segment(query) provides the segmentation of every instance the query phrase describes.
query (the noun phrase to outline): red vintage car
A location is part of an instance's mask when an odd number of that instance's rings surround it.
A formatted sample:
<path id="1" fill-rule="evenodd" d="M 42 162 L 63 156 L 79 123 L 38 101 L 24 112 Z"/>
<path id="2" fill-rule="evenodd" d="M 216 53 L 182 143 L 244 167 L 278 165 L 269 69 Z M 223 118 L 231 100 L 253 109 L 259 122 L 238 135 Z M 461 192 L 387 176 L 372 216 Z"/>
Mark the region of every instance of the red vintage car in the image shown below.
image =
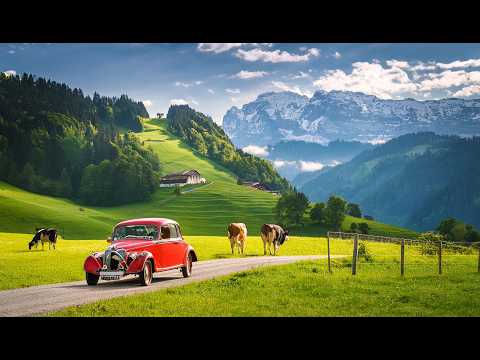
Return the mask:
<path id="1" fill-rule="evenodd" d="M 112 244 L 103 252 L 96 252 L 87 257 L 84 263 L 84 269 L 86 273 L 86 281 L 88 285 L 96 285 L 100 279 L 105 280 L 117 280 L 128 275 L 138 275 L 141 284 L 147 286 L 151 284 L 154 272 L 164 271 L 174 269 L 180 269 L 184 277 L 190 277 L 192 270 L 192 263 L 198 260 L 193 248 L 184 240 L 178 223 L 172 220 L 163 218 L 145 218 L 125 221 L 119 223 L 114 227 L 112 235 L 106 241 Z"/>

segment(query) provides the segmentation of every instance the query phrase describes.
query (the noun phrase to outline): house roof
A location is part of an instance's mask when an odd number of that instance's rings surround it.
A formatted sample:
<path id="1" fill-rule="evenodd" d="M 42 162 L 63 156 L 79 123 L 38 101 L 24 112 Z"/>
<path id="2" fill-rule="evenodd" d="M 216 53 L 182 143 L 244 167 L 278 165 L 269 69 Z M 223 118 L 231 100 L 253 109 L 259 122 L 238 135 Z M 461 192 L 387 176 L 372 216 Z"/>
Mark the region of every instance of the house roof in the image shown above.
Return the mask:
<path id="1" fill-rule="evenodd" d="M 172 173 L 166 175 L 162 177 L 162 181 L 164 179 L 182 178 L 187 178 L 190 176 L 200 176 L 200 174 L 197 170 L 193 169 L 191 170 L 184 170 L 180 172 Z"/>

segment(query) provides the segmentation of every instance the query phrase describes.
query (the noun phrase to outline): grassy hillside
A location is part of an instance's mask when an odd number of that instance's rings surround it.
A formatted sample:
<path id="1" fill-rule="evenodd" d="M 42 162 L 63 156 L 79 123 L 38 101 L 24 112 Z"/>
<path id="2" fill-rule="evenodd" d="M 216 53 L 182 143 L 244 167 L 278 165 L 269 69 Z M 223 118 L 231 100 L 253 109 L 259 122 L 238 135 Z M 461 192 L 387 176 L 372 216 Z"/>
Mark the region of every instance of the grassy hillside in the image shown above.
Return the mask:
<path id="1" fill-rule="evenodd" d="M 162 159 L 164 173 L 195 168 L 209 181 L 206 185 L 183 188 L 184 194 L 180 196 L 174 196 L 172 188 L 158 188 L 151 201 L 114 207 L 89 207 L 80 205 L 66 199 L 45 196 L 28 192 L 4 183 L 0 181 L 0 231 L 15 233 L 31 233 L 36 226 L 57 226 L 66 239 L 103 239 L 109 234 L 114 224 L 124 219 L 140 217 L 170 217 L 180 222 L 185 235 L 225 235 L 226 225 L 231 222 L 245 222 L 251 234 L 256 234 L 262 224 L 274 221 L 272 210 L 278 198 L 271 194 L 236 184 L 235 177 L 225 169 L 196 153 L 177 138 L 168 133 L 162 120 L 145 121 L 145 132 L 137 134 L 146 146 L 150 146 Z M 404 229 L 376 223 L 370 223 L 373 233 L 394 234 L 405 233 Z M 305 228 L 295 229 L 295 233 L 317 236 L 325 233 L 325 229 L 307 224 Z M 345 225 L 349 229 L 348 216 Z"/>
<path id="2" fill-rule="evenodd" d="M 0 231 L 16 233 L 20 232 L 31 233 L 35 226 L 57 226 L 63 231 L 66 239 L 94 239 L 105 238 L 115 223 L 125 219 L 139 217 L 170 217 L 179 221 L 185 234 L 190 235 L 222 235 L 226 233 L 226 227 L 229 222 L 245 222 L 251 229 L 259 229 L 262 223 L 273 221 L 272 209 L 276 201 L 276 197 L 268 193 L 238 185 L 233 175 L 218 165 L 196 154 L 188 147 L 182 144 L 180 140 L 170 135 L 158 120 L 145 123 L 146 131 L 138 134 L 139 138 L 158 153 L 163 164 L 163 171 L 167 173 L 192 168 L 197 169 L 207 180 L 209 184 L 195 188 L 180 196 L 174 196 L 172 188 L 159 188 L 150 201 L 113 207 L 88 207 L 76 204 L 69 200 L 44 196 L 27 192 L 0 181 L 0 215 L 2 219 Z"/>

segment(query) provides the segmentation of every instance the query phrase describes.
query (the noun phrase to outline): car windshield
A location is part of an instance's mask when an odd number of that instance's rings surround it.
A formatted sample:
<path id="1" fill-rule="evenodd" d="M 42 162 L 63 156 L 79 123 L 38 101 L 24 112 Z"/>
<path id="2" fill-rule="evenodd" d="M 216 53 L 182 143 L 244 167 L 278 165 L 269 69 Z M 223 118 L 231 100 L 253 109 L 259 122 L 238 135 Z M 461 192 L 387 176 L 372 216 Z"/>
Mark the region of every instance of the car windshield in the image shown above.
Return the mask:
<path id="1" fill-rule="evenodd" d="M 138 237 L 145 238 L 156 239 L 158 234 L 158 228 L 154 225 L 148 225 L 141 224 L 137 225 L 131 225 L 119 226 L 115 228 L 113 236 L 113 241 L 117 240 L 131 238 L 140 238 Z"/>

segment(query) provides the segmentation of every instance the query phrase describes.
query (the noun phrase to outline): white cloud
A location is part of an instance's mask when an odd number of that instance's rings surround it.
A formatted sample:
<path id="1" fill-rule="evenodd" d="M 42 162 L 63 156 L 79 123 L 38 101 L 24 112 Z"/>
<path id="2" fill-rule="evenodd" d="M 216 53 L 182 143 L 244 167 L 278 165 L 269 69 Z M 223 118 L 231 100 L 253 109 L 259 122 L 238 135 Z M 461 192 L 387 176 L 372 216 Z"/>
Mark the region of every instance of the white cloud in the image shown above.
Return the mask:
<path id="1" fill-rule="evenodd" d="M 254 145 L 249 145 L 241 149 L 245 152 L 256 156 L 268 156 L 268 154 L 267 147 L 263 147 Z"/>
<path id="2" fill-rule="evenodd" d="M 300 89 L 298 85 L 292 86 L 280 81 L 272 81 L 272 85 L 279 89 L 283 91 L 287 91 L 296 93 L 300 95 L 310 97 L 314 94 L 310 91 Z"/>
<path id="3" fill-rule="evenodd" d="M 480 94 L 480 86 L 478 85 L 471 85 L 473 86 L 468 86 L 458 91 L 453 94 L 453 97 L 468 97 L 473 95 Z"/>
<path id="4" fill-rule="evenodd" d="M 325 166 L 323 164 L 319 162 L 315 162 L 305 161 L 300 160 L 300 171 L 303 172 L 310 172 L 320 170 Z"/>
<path id="5" fill-rule="evenodd" d="M 238 48 L 238 47 L 242 46 L 242 43 L 199 43 L 197 47 L 198 50 L 202 52 L 209 52 L 220 53 L 228 51 L 234 48 Z"/>
<path id="6" fill-rule="evenodd" d="M 8 54 L 13 54 L 11 55 L 15 54 L 15 50 L 10 50 L 9 49 Z"/>
<path id="7" fill-rule="evenodd" d="M 232 76 L 233 78 L 244 79 L 250 79 L 263 77 L 269 74 L 267 73 L 269 72 L 261 71 L 250 71 L 242 70 L 236 74 Z"/>
<path id="8" fill-rule="evenodd" d="M 189 102 L 183 99 L 171 99 L 170 101 L 170 105 L 187 105 L 188 103 Z"/>
<path id="9" fill-rule="evenodd" d="M 468 59 L 470 60 L 461 61 L 457 60 L 450 63 L 437 63 L 436 66 L 441 69 L 463 68 L 476 67 L 480 67 L 480 59 Z"/>
<path id="10" fill-rule="evenodd" d="M 301 55 L 297 54 L 293 54 L 286 51 L 276 50 L 270 51 L 254 48 L 255 49 L 248 50 L 238 49 L 235 54 L 235 56 L 246 61 L 252 62 L 259 61 L 275 63 L 288 62 L 304 62 L 310 60 L 311 57 L 315 57 L 319 56 L 320 52 L 318 49 L 314 48 L 308 49 L 305 54 Z"/>
<path id="11" fill-rule="evenodd" d="M 340 59 L 341 58 L 341 54 L 337 51 L 333 54 L 333 57 L 336 59 Z"/>
<path id="12" fill-rule="evenodd" d="M 181 86 L 187 88 L 191 87 L 195 85 L 199 85 L 203 84 L 203 81 L 184 82 L 183 82 L 177 81 L 175 82 L 175 86 Z"/>
<path id="13" fill-rule="evenodd" d="M 16 71 L 14 70 L 8 70 L 3 73 L 7 76 L 16 76 Z"/>
<path id="14" fill-rule="evenodd" d="M 228 93 L 234 94 L 238 94 L 240 93 L 240 89 L 232 89 L 228 88 L 224 90 Z"/>
<path id="15" fill-rule="evenodd" d="M 208 89 L 207 91 L 212 94 L 215 94 L 215 91 L 212 89 Z"/>
<path id="16" fill-rule="evenodd" d="M 144 100 L 142 101 L 145 107 L 151 107 L 153 104 L 151 100 Z"/>
<path id="17" fill-rule="evenodd" d="M 233 103 L 237 103 L 238 101 L 238 99 L 234 97 L 231 97 L 230 99 Z"/>
<path id="18" fill-rule="evenodd" d="M 405 70 L 397 66 L 394 66 L 390 61 L 390 66 L 384 68 L 380 63 L 356 62 L 352 64 L 352 72 L 348 74 L 341 70 L 330 70 L 314 82 L 314 85 L 326 91 L 336 90 L 345 91 L 356 91 L 377 96 L 383 99 L 390 99 L 404 93 L 415 92 L 419 86 L 412 82 Z"/>
<path id="19" fill-rule="evenodd" d="M 463 70 L 455 71 L 447 70 L 440 73 L 432 73 L 427 75 L 428 78 L 421 81 L 420 83 L 421 87 L 421 91 L 430 91 L 436 89 L 446 89 L 452 87 L 466 85 L 480 84 L 480 71 L 475 71 L 467 72 Z"/>
<path id="20" fill-rule="evenodd" d="M 199 105 L 199 104 L 196 100 L 192 99 L 191 98 L 191 103 L 195 105 Z"/>
<path id="21" fill-rule="evenodd" d="M 391 67 L 396 67 L 402 69 L 409 68 L 410 66 L 408 62 L 404 61 L 400 61 L 392 59 L 393 60 L 388 60 L 387 59 L 386 64 Z"/>

